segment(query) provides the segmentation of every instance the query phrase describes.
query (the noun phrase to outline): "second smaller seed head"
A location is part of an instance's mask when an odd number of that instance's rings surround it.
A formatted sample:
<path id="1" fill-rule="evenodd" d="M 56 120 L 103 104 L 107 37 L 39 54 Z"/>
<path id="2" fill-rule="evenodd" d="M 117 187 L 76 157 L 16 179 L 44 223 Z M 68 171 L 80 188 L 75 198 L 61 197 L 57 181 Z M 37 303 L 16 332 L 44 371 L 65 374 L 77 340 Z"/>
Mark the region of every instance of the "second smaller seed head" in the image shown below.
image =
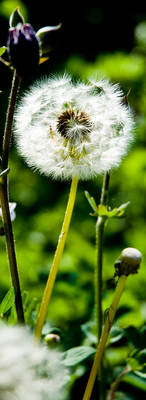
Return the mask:
<path id="1" fill-rule="evenodd" d="M 142 255 L 140 251 L 135 248 L 128 247 L 130 248 L 126 248 L 122 251 L 120 256 L 118 260 L 116 261 L 115 266 L 115 275 L 121 277 L 119 276 L 124 275 L 128 276 L 128 275 L 137 273 L 140 267 L 140 264 L 142 259 Z"/>

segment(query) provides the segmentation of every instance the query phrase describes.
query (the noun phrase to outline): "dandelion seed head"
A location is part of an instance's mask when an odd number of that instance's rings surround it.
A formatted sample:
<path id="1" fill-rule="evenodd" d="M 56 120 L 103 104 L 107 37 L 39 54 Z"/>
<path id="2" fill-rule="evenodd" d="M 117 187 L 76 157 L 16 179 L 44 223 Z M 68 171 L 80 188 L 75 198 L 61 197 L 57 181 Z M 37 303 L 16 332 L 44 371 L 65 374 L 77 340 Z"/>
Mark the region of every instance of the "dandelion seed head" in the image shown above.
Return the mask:
<path id="1" fill-rule="evenodd" d="M 30 166 L 48 176 L 52 176 L 56 179 L 63 179 L 67 180 L 76 175 L 79 179 L 84 180 L 92 178 L 97 175 L 118 166 L 122 158 L 127 152 L 129 145 L 133 138 L 133 122 L 131 113 L 128 107 L 122 103 L 123 94 L 117 85 L 112 85 L 108 80 L 90 81 L 87 85 L 81 82 L 77 83 L 73 83 L 69 77 L 64 75 L 63 77 L 46 79 L 40 81 L 31 88 L 23 97 L 15 115 L 15 134 L 18 150 Z"/>
<path id="2" fill-rule="evenodd" d="M 32 337 L 24 328 L 7 326 L 0 323 L 0 346 L 1 350 L 0 369 L 0 399 L 5 400 L 49 400 L 53 399 L 62 400 L 66 399 L 64 388 L 68 380 L 68 373 L 61 360 L 61 353 L 55 350 L 49 350 L 45 347 L 34 344 Z"/>

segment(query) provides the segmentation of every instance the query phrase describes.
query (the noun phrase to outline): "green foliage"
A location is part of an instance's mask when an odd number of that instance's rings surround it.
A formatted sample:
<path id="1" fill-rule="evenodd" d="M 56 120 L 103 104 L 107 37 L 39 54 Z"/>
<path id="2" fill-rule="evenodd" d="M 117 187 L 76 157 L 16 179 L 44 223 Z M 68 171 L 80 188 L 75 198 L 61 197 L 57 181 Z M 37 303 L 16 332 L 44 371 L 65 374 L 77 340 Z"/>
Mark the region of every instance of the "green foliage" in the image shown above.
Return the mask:
<path id="1" fill-rule="evenodd" d="M 64 358 L 63 362 L 65 366 L 69 367 L 77 365 L 92 355 L 94 355 L 96 350 L 91 347 L 83 346 L 79 346 L 72 349 L 67 350 L 64 354 Z"/>
<path id="2" fill-rule="evenodd" d="M 11 14 L 14 10 L 14 9 L 18 7 L 23 15 L 24 19 L 27 20 L 27 9 L 23 1 L 19 0 L 2 0 L 0 6 L 0 13 L 1 15 L 9 20 L 9 18 Z"/>
<path id="3" fill-rule="evenodd" d="M 11 287 L 4 297 L 0 305 L 0 317 L 2 318 L 5 313 L 7 313 L 8 309 L 9 311 L 10 309 L 14 304 L 15 300 L 15 296 L 14 289 L 15 288 Z"/>
<path id="4" fill-rule="evenodd" d="M 123 204 L 119 207 L 112 210 L 108 207 L 106 205 L 100 204 L 97 206 L 94 198 L 90 196 L 90 194 L 86 191 L 85 190 L 85 195 L 90 205 L 94 212 L 94 214 L 92 213 L 90 213 L 91 216 L 95 216 L 96 217 L 101 216 L 106 218 L 104 219 L 119 217 L 123 216 L 124 213 L 130 202 Z"/>
<path id="5" fill-rule="evenodd" d="M 7 47 L 3 46 L 1 47 L 0 48 L 0 57 L 3 55 L 6 50 L 6 48 Z"/>
<path id="6" fill-rule="evenodd" d="M 96 59 L 94 63 L 88 62 L 78 56 L 73 56 L 68 60 L 67 67 L 68 71 L 74 75 L 83 79 L 99 78 L 103 76 L 109 78 L 114 81 L 121 82 L 127 81 L 128 83 L 132 83 L 142 78 L 145 71 L 145 67 L 144 58 L 139 54 L 128 54 L 119 52 L 112 54 L 102 54 Z"/>

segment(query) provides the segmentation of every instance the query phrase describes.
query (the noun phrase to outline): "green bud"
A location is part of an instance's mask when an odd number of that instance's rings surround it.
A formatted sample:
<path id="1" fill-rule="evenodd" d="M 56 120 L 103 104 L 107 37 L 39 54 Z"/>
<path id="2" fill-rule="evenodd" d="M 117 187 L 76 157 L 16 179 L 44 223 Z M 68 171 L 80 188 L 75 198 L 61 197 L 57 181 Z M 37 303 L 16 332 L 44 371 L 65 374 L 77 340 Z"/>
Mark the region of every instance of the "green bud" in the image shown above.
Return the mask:
<path id="1" fill-rule="evenodd" d="M 50 333 L 51 334 L 47 334 L 44 339 L 48 346 L 51 347 L 56 347 L 57 344 L 60 343 L 60 336 L 56 334 Z"/>
<path id="2" fill-rule="evenodd" d="M 128 276 L 129 274 L 133 274 L 137 273 L 140 267 L 140 264 L 142 259 L 142 255 L 140 251 L 134 248 L 132 248 L 128 247 L 130 248 L 125 248 L 122 252 L 118 260 L 116 261 L 115 266 L 115 276 L 119 276 L 124 275 Z"/>

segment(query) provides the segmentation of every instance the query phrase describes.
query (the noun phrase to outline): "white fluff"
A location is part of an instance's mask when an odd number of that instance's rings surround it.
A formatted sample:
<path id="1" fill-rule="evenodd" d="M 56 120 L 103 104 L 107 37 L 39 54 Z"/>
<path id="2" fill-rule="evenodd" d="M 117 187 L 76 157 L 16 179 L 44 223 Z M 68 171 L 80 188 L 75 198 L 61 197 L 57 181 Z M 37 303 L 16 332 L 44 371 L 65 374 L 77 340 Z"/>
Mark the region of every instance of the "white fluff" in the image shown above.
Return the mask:
<path id="1" fill-rule="evenodd" d="M 17 109 L 15 117 L 15 136 L 18 149 L 29 165 L 44 174 L 55 178 L 68 180 L 75 176 L 82 180 L 87 180 L 101 173 L 119 165 L 122 157 L 126 154 L 129 144 L 133 138 L 133 123 L 131 113 L 127 106 L 121 103 L 123 95 L 118 86 L 110 84 L 107 80 L 93 81 L 88 84 L 80 83 L 72 84 L 70 77 L 64 76 L 61 78 L 54 78 L 42 80 L 33 86 L 23 97 L 20 104 Z M 57 128 L 58 119 L 62 112 L 70 106 L 75 112 L 84 111 L 88 116 L 92 126 L 90 133 L 84 137 L 83 132 L 84 127 L 72 121 L 68 130 L 68 140 L 64 140 Z M 74 150 L 76 156 L 73 156 L 69 150 L 69 143 Z M 53 133 L 53 138 L 50 132 L 50 128 Z"/>
<path id="2" fill-rule="evenodd" d="M 61 361 L 61 353 L 54 350 L 49 350 L 45 347 L 34 344 L 32 337 L 24 328 L 8 326 L 0 323 L 0 400 L 7 400 L 62 400 L 66 398 L 63 388 L 68 379 L 67 371 Z"/>

